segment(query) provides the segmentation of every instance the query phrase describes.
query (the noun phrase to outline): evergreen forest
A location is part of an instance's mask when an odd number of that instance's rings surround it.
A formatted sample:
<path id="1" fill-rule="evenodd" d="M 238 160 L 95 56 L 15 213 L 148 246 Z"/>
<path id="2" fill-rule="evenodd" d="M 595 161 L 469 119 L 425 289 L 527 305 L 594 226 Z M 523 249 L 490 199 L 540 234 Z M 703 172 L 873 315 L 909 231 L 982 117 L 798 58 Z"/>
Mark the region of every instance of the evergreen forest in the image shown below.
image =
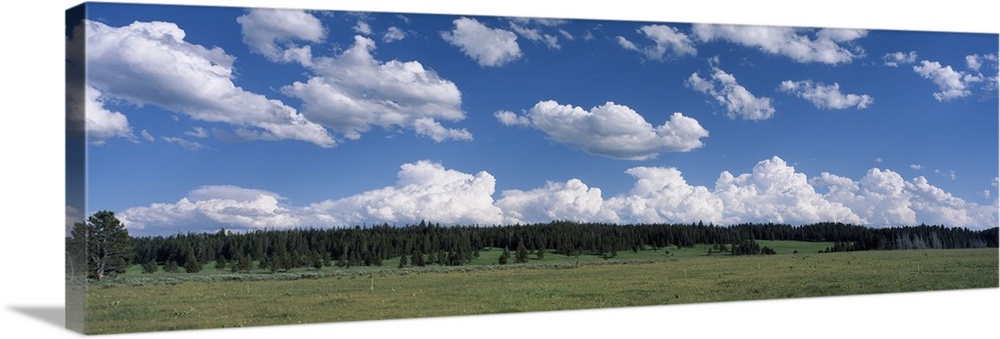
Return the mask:
<path id="1" fill-rule="evenodd" d="M 712 244 L 714 249 L 723 249 L 735 255 L 770 254 L 775 251 L 756 244 L 755 240 L 787 240 L 835 243 L 824 252 L 883 250 L 976 248 L 998 247 L 998 227 L 977 231 L 967 229 L 925 225 L 901 227 L 876 228 L 840 223 L 820 223 L 797 226 L 782 224 L 742 224 L 726 226 L 696 224 L 649 224 L 623 225 L 558 221 L 540 224 L 480 227 L 476 226 L 443 226 L 422 221 L 418 224 L 399 227 L 386 224 L 351 228 L 318 229 L 262 230 L 243 232 L 190 233 L 167 236 L 129 237 L 134 254 L 130 261 L 154 271 L 160 266 L 169 271 L 197 272 L 203 263 L 215 262 L 216 268 L 240 272 L 257 268 L 281 271 L 302 267 L 323 267 L 382 266 L 384 259 L 400 257 L 399 267 L 435 265 L 457 266 L 467 264 L 483 250 L 495 248 L 504 250 L 497 264 L 526 262 L 528 255 L 543 255 L 546 251 L 569 256 L 596 255 L 611 258 L 621 251 L 660 251 L 670 246 L 693 247 L 697 244 Z"/>

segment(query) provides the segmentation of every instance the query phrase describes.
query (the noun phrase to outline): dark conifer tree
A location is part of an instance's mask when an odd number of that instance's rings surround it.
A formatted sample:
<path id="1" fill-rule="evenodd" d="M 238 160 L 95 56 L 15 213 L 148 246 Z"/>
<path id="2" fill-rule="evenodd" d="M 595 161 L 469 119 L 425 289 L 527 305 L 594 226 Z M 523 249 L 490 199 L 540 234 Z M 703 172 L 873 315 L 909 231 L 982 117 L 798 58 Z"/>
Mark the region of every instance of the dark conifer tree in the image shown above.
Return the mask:
<path id="1" fill-rule="evenodd" d="M 99 280 L 103 279 L 107 276 L 113 276 L 126 270 L 130 264 L 136 253 L 124 224 L 115 216 L 114 212 L 103 210 L 92 214 L 84 223 L 75 223 L 71 233 L 72 237 L 70 243 L 76 255 L 81 255 L 85 257 L 88 277 Z"/>
<path id="2" fill-rule="evenodd" d="M 408 263 L 407 256 L 405 255 L 401 255 L 399 261 L 397 268 L 404 268 Z"/>
<path id="3" fill-rule="evenodd" d="M 164 271 L 166 272 L 175 273 L 179 271 L 179 266 L 176 261 L 172 260 L 168 260 L 170 261 L 167 261 L 164 267 Z"/>
<path id="4" fill-rule="evenodd" d="M 523 243 L 519 243 L 518 247 L 517 247 L 515 259 L 515 263 L 526 263 L 528 260 L 528 252 Z"/>
<path id="5" fill-rule="evenodd" d="M 201 271 L 202 267 L 201 263 L 199 261 L 193 251 L 191 251 L 186 255 L 184 267 L 187 273 L 196 273 Z"/>
<path id="6" fill-rule="evenodd" d="M 510 255 L 509 249 L 505 246 L 502 253 L 498 258 L 498 264 L 501 265 L 506 265 L 508 262 Z"/>
<path id="7" fill-rule="evenodd" d="M 143 266 L 143 273 L 147 273 L 148 274 L 156 272 L 159 267 L 155 261 L 147 261 Z"/>

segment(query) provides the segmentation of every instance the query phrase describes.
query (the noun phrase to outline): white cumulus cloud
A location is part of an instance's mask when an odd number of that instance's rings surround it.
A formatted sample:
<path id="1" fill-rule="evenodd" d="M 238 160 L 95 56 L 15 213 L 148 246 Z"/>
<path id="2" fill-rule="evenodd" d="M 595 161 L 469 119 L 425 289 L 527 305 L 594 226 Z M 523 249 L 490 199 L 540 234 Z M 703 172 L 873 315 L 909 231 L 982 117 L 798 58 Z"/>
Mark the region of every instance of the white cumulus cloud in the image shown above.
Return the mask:
<path id="1" fill-rule="evenodd" d="M 637 30 L 647 38 L 654 42 L 654 46 L 643 47 L 639 47 L 631 41 L 621 36 L 615 37 L 623 48 L 640 52 L 648 59 L 662 61 L 668 51 L 671 55 L 678 56 L 693 56 L 697 54 L 697 51 L 692 40 L 685 34 L 681 32 L 676 28 L 664 25 L 646 25 Z"/>
<path id="2" fill-rule="evenodd" d="M 686 81 L 686 85 L 713 98 L 720 104 L 725 107 L 727 116 L 731 119 L 740 119 L 756 121 L 769 119 L 774 116 L 775 111 L 770 98 L 755 96 L 744 87 L 738 83 L 735 77 L 716 66 L 712 66 L 713 71 L 709 79 L 701 78 L 696 71 Z"/>
<path id="3" fill-rule="evenodd" d="M 361 21 L 359 20 L 352 28 L 356 33 L 364 35 L 370 35 L 372 34 L 372 30 L 370 26 L 367 22 Z"/>
<path id="4" fill-rule="evenodd" d="M 383 62 L 375 59 L 372 54 L 376 47 L 374 40 L 356 35 L 354 45 L 337 57 L 316 57 L 308 67 L 317 74 L 305 82 L 296 82 L 282 88 L 282 92 L 303 100 L 303 114 L 311 120 L 327 126 L 353 140 L 357 139 L 372 126 L 387 128 L 399 127 L 413 129 L 417 134 L 427 136 L 438 142 L 446 140 L 472 140 L 472 134 L 464 129 L 445 128 L 440 121 L 459 121 L 465 119 L 465 114 L 461 109 L 461 93 L 454 83 L 438 76 L 434 71 L 426 69 L 417 61 L 402 62 L 395 60 Z"/>
<path id="5" fill-rule="evenodd" d="M 294 109 L 277 100 L 244 90 L 233 83 L 232 57 L 219 48 L 207 48 L 184 41 L 185 32 L 175 24 L 163 22 L 136 22 L 124 27 L 111 27 L 100 22 L 86 21 L 86 50 L 88 65 L 88 84 L 98 90 L 105 96 L 122 99 L 136 105 L 153 104 L 175 112 L 184 114 L 194 120 L 225 123 L 244 129 L 251 129 L 263 139 L 288 139 L 306 141 L 325 147 L 333 147 L 334 141 L 325 128 L 308 120 Z"/>
<path id="6" fill-rule="evenodd" d="M 496 206 L 502 210 L 505 216 L 504 220 L 506 224 L 540 222 L 546 222 L 556 220 L 561 220 L 585 222 L 616 222 L 620 220 L 615 213 L 607 209 L 599 188 L 591 188 L 578 179 L 572 179 L 564 183 L 548 182 L 545 187 L 526 191 L 518 190 L 507 190 L 502 193 L 502 198 L 496 202 Z"/>
<path id="7" fill-rule="evenodd" d="M 936 100 L 943 102 L 958 98 L 965 97 L 971 94 L 969 87 L 972 83 L 983 81 L 982 75 L 975 75 L 962 71 L 956 71 L 950 66 L 942 66 L 939 62 L 923 60 L 918 66 L 913 66 L 913 70 L 922 77 L 930 80 L 938 86 L 940 91 L 933 94 Z"/>
<path id="8" fill-rule="evenodd" d="M 494 200 L 496 178 L 486 171 L 471 174 L 445 168 L 439 163 L 424 160 L 401 165 L 395 184 L 337 199 L 329 199 L 299 207 L 283 203 L 287 200 L 276 192 L 225 185 L 200 186 L 176 202 L 129 208 L 118 213 L 129 229 L 150 232 L 210 231 L 219 227 L 249 229 L 310 227 L 340 227 L 368 223 L 409 224 L 424 220 L 445 225 L 486 225 L 547 222 L 554 220 L 623 223 L 688 223 L 700 221 L 724 225 L 752 222 L 802 224 L 829 221 L 881 226 L 915 225 L 921 223 L 984 229 L 996 225 L 998 204 L 981 205 L 965 201 L 932 185 L 923 176 L 907 181 L 895 172 L 873 168 L 858 180 L 826 173 L 810 179 L 777 156 L 756 163 L 750 172 L 735 175 L 723 170 L 712 188 L 687 183 L 680 170 L 670 167 L 633 167 L 624 172 L 636 179 L 632 190 L 605 199 L 602 190 L 575 178 L 562 182 L 547 182 L 543 187 L 524 190 L 513 189 L 502 191 L 500 199 Z M 67 219 L 80 217 L 67 208 Z"/>
<path id="9" fill-rule="evenodd" d="M 171 233 L 190 230 L 212 230 L 220 227 L 250 229 L 274 229 L 302 227 L 309 225 L 315 225 L 330 218 L 305 208 L 298 208 L 284 205 L 280 201 L 284 199 L 278 194 L 264 190 L 250 189 L 229 185 L 202 186 L 192 191 L 185 197 L 173 203 L 155 203 L 148 206 L 129 208 L 117 214 L 128 229 L 133 230 L 165 231 Z"/>
<path id="10" fill-rule="evenodd" d="M 510 28 L 514 30 L 518 34 L 530 41 L 539 42 L 543 42 L 549 49 L 560 49 L 561 47 L 557 36 L 541 32 L 541 30 L 537 28 L 530 28 L 512 21 L 509 24 Z"/>
<path id="11" fill-rule="evenodd" d="M 406 33 L 402 30 L 394 26 L 388 28 L 386 32 L 383 36 L 383 42 L 387 43 L 402 40 L 406 38 Z"/>
<path id="12" fill-rule="evenodd" d="M 818 30 L 788 27 L 703 24 L 693 24 L 692 33 L 698 40 L 705 42 L 716 40 L 722 40 L 748 47 L 755 47 L 767 53 L 786 56 L 800 63 L 817 62 L 829 64 L 849 63 L 855 58 L 863 56 L 864 52 L 860 47 L 854 46 L 852 42 L 867 35 L 867 30 L 851 29 L 822 29 Z"/>
<path id="13" fill-rule="evenodd" d="M 441 37 L 448 42 L 457 47 L 465 54 L 473 59 L 481 66 L 498 67 L 521 57 L 522 53 L 517 42 L 517 35 L 509 31 L 497 28 L 491 28 L 474 19 L 468 18 L 460 18 L 453 21 L 455 27 L 450 31 L 442 32 Z"/>
<path id="14" fill-rule="evenodd" d="M 899 225 L 912 225 L 920 223 L 965 227 L 981 229 L 995 226 L 997 222 L 997 205 L 989 206 L 975 204 L 956 197 L 929 183 L 925 177 L 920 176 L 908 181 L 895 172 L 873 168 L 864 177 L 857 181 L 825 173 L 812 181 L 818 186 L 826 186 L 830 191 L 824 195 L 828 200 L 841 203 L 850 208 L 863 219 L 865 224 L 876 226 Z"/>
<path id="15" fill-rule="evenodd" d="M 120 112 L 112 111 L 104 107 L 104 102 L 105 98 L 100 91 L 90 86 L 85 86 L 84 100 L 85 124 L 87 135 L 87 141 L 92 144 L 101 145 L 111 138 L 118 137 L 134 140 L 135 138 L 130 125 L 126 116 Z M 67 103 L 72 105 L 75 103 Z"/>
<path id="16" fill-rule="evenodd" d="M 325 37 L 326 31 L 318 18 L 302 10 L 278 9 L 253 9 L 235 20 L 240 24 L 244 43 L 251 47 L 251 50 L 264 56 L 272 61 L 294 61 L 309 60 L 312 51 L 308 45 L 300 47 L 294 44 L 296 40 L 318 43 Z"/>
<path id="17" fill-rule="evenodd" d="M 826 109 L 844 109 L 852 107 L 859 109 L 865 109 L 875 101 L 871 96 L 864 94 L 843 94 L 838 83 L 827 85 L 821 83 L 815 84 L 810 80 L 798 81 L 785 80 L 781 83 L 779 89 L 787 93 L 793 94 L 814 104 L 817 108 Z"/>
<path id="18" fill-rule="evenodd" d="M 424 160 L 402 165 L 395 185 L 365 192 L 345 198 L 311 204 L 309 209 L 323 212 L 333 218 L 337 224 L 347 225 L 365 222 L 414 223 L 424 220 L 446 224 L 498 224 L 502 222 L 501 210 L 494 205 L 493 194 L 495 190 L 496 179 L 490 174 L 484 171 L 473 175 L 445 168 L 440 164 Z"/>
<path id="19" fill-rule="evenodd" d="M 764 222 L 768 220 L 796 224 L 823 221 L 835 221 L 853 223 L 864 222 L 854 212 L 841 204 L 824 199 L 809 183 L 806 175 L 797 172 L 782 159 L 776 156 L 770 159 L 759 162 L 751 173 L 734 176 L 727 172 L 722 173 L 716 183 L 714 194 L 723 200 L 728 218 L 748 222 Z"/>
<path id="20" fill-rule="evenodd" d="M 723 222 L 725 208 L 721 199 L 703 186 L 694 186 L 687 184 L 680 171 L 675 168 L 649 167 L 634 167 L 625 172 L 636 179 L 634 186 L 628 194 L 610 198 L 607 202 L 607 208 L 613 211 L 623 220 L 639 223 L 672 222 L 691 222 L 695 221 L 716 222 Z"/>
<path id="21" fill-rule="evenodd" d="M 883 56 L 884 65 L 891 67 L 897 67 L 902 64 L 911 64 L 916 62 L 917 57 L 917 53 L 915 51 L 911 51 L 907 53 L 899 52 L 889 53 Z"/>
<path id="22" fill-rule="evenodd" d="M 542 131 L 553 141 L 576 146 L 589 153 L 618 159 L 641 160 L 653 158 L 662 152 L 686 152 L 703 146 L 700 139 L 708 136 L 708 132 L 694 119 L 674 112 L 667 121 L 659 126 L 653 126 L 640 114 L 628 107 L 610 102 L 587 110 L 583 108 L 570 105 L 562 105 L 555 101 L 540 101 L 523 116 L 518 116 L 512 112 L 500 111 L 495 114 L 498 120 L 505 125 L 518 125 L 531 127 Z"/>
<path id="23" fill-rule="evenodd" d="M 986 92 L 992 92 L 995 97 L 998 87 L 998 82 L 1000 82 L 1000 59 L 997 54 L 987 54 L 985 55 L 970 55 L 966 57 L 968 67 L 976 72 L 980 72 L 982 68 L 988 69 L 989 67 L 983 67 L 985 65 L 990 65 L 993 70 L 993 75 L 991 76 L 988 74 L 979 76 L 984 78 L 983 90 Z"/>

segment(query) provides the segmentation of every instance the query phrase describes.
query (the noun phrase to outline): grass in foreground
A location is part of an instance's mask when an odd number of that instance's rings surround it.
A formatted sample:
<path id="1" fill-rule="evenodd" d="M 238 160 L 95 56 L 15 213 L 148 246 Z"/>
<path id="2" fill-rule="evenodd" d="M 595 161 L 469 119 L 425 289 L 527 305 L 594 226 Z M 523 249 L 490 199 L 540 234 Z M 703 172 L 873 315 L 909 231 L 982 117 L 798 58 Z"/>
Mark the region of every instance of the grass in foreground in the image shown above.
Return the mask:
<path id="1" fill-rule="evenodd" d="M 94 286 L 88 291 L 87 333 L 113 333 L 405 318 L 711 302 L 998 287 L 998 258 L 996 249 L 963 249 L 959 250 L 879 251 L 818 254 L 814 252 L 771 256 L 694 256 L 681 259 L 601 265 L 583 265 L 560 269 L 532 269 L 533 265 L 523 265 L 500 270 L 478 270 L 438 272 L 404 270 L 399 273 L 372 271 L 368 274 L 296 280 L 234 281 L 190 281 L 173 284 L 119 285 Z"/>

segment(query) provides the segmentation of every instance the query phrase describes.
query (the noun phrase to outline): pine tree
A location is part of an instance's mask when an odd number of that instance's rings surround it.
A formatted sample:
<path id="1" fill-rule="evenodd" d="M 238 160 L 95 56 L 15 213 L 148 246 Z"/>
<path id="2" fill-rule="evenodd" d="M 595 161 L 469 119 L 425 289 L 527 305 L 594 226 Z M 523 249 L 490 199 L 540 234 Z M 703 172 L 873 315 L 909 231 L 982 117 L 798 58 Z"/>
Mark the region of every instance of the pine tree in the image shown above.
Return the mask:
<path id="1" fill-rule="evenodd" d="M 508 247 L 504 247 L 504 249 L 502 253 L 498 259 L 498 264 L 502 265 L 506 265 L 508 262 L 510 255 Z"/>
<path id="2" fill-rule="evenodd" d="M 408 264 L 406 255 L 401 255 L 399 261 L 398 268 L 402 268 L 406 266 Z"/>
<path id="3" fill-rule="evenodd" d="M 517 248 L 516 253 L 515 259 L 515 263 L 526 263 L 528 260 L 528 252 L 523 243 L 520 243 Z"/>
<path id="4" fill-rule="evenodd" d="M 147 262 L 147 263 L 143 265 L 143 273 L 145 273 L 150 274 L 155 272 L 159 268 L 155 260 L 152 260 Z"/>
<path id="5" fill-rule="evenodd" d="M 170 261 L 167 261 L 164 267 L 164 271 L 166 272 L 175 273 L 179 271 L 179 266 L 176 261 L 172 260 L 168 260 Z"/>
<path id="6" fill-rule="evenodd" d="M 324 265 L 319 253 L 313 252 L 310 258 L 313 269 L 314 267 L 316 270 L 320 270 Z"/>
<path id="7" fill-rule="evenodd" d="M 422 267 L 424 267 L 426 264 L 423 254 L 418 251 L 415 250 L 412 255 L 411 257 L 411 261 L 413 266 Z"/>
<path id="8" fill-rule="evenodd" d="M 248 272 L 252 269 L 253 264 L 252 260 L 249 256 L 245 255 L 239 255 L 239 256 L 237 260 L 237 266 L 239 271 Z"/>
<path id="9" fill-rule="evenodd" d="M 184 268 L 187 273 L 196 273 L 201 271 L 202 267 L 201 263 L 200 263 L 192 250 L 186 255 Z"/>
<path id="10" fill-rule="evenodd" d="M 85 256 L 88 273 L 88 277 L 101 280 L 107 276 L 112 276 L 125 271 L 130 264 L 134 254 L 128 232 L 118 218 L 111 211 L 104 210 L 96 212 L 83 223 L 76 223 L 71 233 L 74 238 L 70 241 L 78 246 L 72 247 L 76 250 L 81 251 L 86 248 L 85 253 L 77 253 Z"/>
<path id="11" fill-rule="evenodd" d="M 340 255 L 336 263 L 336 266 L 341 268 L 345 268 L 349 267 L 348 257 L 346 252 Z"/>

